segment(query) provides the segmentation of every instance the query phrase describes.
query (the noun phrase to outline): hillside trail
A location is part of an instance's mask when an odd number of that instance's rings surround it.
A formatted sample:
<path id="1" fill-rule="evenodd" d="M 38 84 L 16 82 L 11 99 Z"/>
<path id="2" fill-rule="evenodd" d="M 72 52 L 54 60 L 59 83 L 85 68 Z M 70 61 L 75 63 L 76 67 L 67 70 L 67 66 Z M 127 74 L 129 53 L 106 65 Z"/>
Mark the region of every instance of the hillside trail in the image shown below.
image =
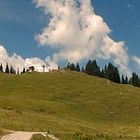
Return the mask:
<path id="1" fill-rule="evenodd" d="M 46 137 L 48 137 L 53 140 L 60 140 L 53 135 L 54 134 L 49 134 L 46 132 L 27 132 L 15 131 L 11 131 L 11 134 L 6 135 L 1 138 L 0 140 L 31 140 L 32 136 L 35 134 L 40 134 Z"/>

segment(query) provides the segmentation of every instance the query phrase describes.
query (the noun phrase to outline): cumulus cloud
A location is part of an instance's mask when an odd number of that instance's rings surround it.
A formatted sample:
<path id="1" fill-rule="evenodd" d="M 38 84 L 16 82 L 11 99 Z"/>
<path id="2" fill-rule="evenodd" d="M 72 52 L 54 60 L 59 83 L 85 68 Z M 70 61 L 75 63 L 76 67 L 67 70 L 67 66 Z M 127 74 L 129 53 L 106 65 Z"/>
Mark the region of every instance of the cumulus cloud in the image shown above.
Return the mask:
<path id="1" fill-rule="evenodd" d="M 140 68 L 140 57 L 134 56 L 132 58 L 135 63 L 136 63 L 139 68 Z"/>
<path id="2" fill-rule="evenodd" d="M 6 50 L 3 46 L 0 45 L 0 58 L 1 64 L 2 62 L 5 66 L 5 62 L 8 62 L 8 58 L 9 58 L 8 54 Z"/>
<path id="3" fill-rule="evenodd" d="M 17 71 L 18 68 L 20 73 L 23 69 L 24 68 L 28 69 L 30 66 L 34 66 L 36 71 L 41 72 L 43 72 L 43 66 L 45 66 L 45 70 L 46 72 L 53 69 L 57 69 L 58 67 L 56 63 L 55 63 L 48 57 L 44 60 L 41 59 L 36 57 L 29 58 L 25 58 L 25 59 L 15 53 L 11 56 L 9 55 L 7 51 L 4 47 L 0 45 L 0 63 L 2 63 L 4 68 L 5 69 L 7 62 L 9 65 L 10 66 L 11 66 Z"/>
<path id="4" fill-rule="evenodd" d="M 92 58 L 107 59 L 111 59 L 115 64 L 119 66 L 121 72 L 126 72 L 127 70 L 129 75 L 128 62 L 129 58 L 123 41 L 117 42 L 110 38 L 109 34 L 110 34 L 111 30 L 108 26 L 104 21 L 102 17 L 96 14 L 91 4 L 91 0 L 33 0 L 35 3 L 37 8 L 41 7 L 44 11 L 45 16 L 50 15 L 50 21 L 44 29 L 42 29 L 42 32 L 36 36 L 36 40 L 38 41 L 40 45 L 50 47 L 56 48 L 57 52 L 53 54 L 52 58 L 56 62 L 63 60 L 66 60 L 71 62 L 75 62 Z"/>

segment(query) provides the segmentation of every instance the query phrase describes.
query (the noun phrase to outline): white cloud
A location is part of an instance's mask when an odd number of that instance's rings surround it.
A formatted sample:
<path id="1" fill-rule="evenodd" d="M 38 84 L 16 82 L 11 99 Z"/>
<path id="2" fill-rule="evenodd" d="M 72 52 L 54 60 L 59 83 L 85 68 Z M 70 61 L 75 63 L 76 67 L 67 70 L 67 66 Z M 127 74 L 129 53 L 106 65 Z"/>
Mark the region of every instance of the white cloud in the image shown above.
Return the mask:
<path id="1" fill-rule="evenodd" d="M 92 58 L 108 59 L 113 59 L 114 63 L 118 65 L 122 73 L 128 71 L 128 75 L 129 73 L 128 64 L 129 58 L 126 50 L 124 46 L 124 42 L 120 41 L 121 42 L 116 42 L 109 37 L 111 30 L 108 26 L 104 21 L 102 17 L 95 14 L 95 13 L 90 0 L 33 0 L 36 4 L 37 7 L 39 7 L 43 8 L 44 12 L 45 15 L 51 14 L 51 18 L 49 24 L 43 29 L 41 33 L 36 36 L 36 40 L 40 43 L 39 44 L 44 46 L 56 48 L 59 51 L 52 56 L 54 61 L 57 62 L 63 60 L 67 60 L 73 62 L 82 61 L 80 60 Z"/>
<path id="2" fill-rule="evenodd" d="M 7 63 L 11 66 L 17 71 L 18 68 L 20 72 L 22 71 L 25 66 L 24 67 L 25 62 L 23 58 L 20 56 L 18 56 L 18 55 L 14 53 L 13 55 L 8 57 L 8 61 L 6 63 L 6 61 L 2 64 Z M 26 68 L 27 68 L 27 67 L 26 66 Z"/>
<path id="3" fill-rule="evenodd" d="M 41 72 L 43 72 L 43 66 L 42 68 L 43 64 L 45 66 L 45 70 L 46 72 L 53 69 L 57 69 L 58 67 L 56 63 L 55 63 L 49 58 L 48 57 L 44 60 L 41 59 L 36 57 L 29 58 L 25 58 L 25 59 L 20 56 L 14 53 L 11 57 L 7 52 L 7 51 L 4 47 L 0 45 L 0 63 L 2 63 L 5 70 L 5 68 L 6 64 L 8 63 L 10 67 L 11 66 L 17 71 L 18 68 L 20 72 L 22 71 L 25 66 L 26 70 L 28 67 L 33 66 L 34 66 L 36 71 Z"/>
<path id="4" fill-rule="evenodd" d="M 135 63 L 136 63 L 139 68 L 140 68 L 140 57 L 134 56 L 132 58 Z"/>
<path id="5" fill-rule="evenodd" d="M 0 45 L 0 60 L 2 64 L 3 62 L 4 66 L 8 61 L 9 57 L 7 52 L 5 48 L 4 47 Z"/>

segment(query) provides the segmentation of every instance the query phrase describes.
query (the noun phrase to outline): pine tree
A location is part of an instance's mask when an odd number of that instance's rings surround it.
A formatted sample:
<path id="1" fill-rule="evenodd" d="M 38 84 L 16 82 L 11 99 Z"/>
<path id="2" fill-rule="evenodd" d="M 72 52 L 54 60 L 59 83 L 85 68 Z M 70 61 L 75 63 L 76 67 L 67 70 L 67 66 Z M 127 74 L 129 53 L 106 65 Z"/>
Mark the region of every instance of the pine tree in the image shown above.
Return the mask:
<path id="1" fill-rule="evenodd" d="M 10 70 L 9 72 L 9 67 L 7 62 L 6 66 L 5 73 L 8 73 L 9 75 Z"/>
<path id="2" fill-rule="evenodd" d="M 126 75 L 125 80 L 125 84 L 128 84 L 128 77 Z"/>
<path id="3" fill-rule="evenodd" d="M 93 61 L 89 60 L 86 65 L 85 70 L 85 71 L 88 75 L 92 75 L 93 73 L 92 62 Z"/>
<path id="4" fill-rule="evenodd" d="M 140 80 L 137 74 L 136 73 L 132 73 L 132 85 L 139 87 L 140 85 Z"/>
<path id="5" fill-rule="evenodd" d="M 96 60 L 95 60 L 93 61 L 92 62 L 92 71 L 93 71 L 92 75 L 97 76 L 101 76 L 100 69 L 98 65 L 97 64 Z"/>
<path id="6" fill-rule="evenodd" d="M 120 83 L 120 76 L 119 71 L 117 67 L 114 67 L 114 74 L 113 72 L 114 76 L 113 79 L 114 77 L 113 81 L 117 83 Z"/>
<path id="7" fill-rule="evenodd" d="M 3 72 L 3 67 L 1 62 L 0 68 L 0 72 Z"/>
<path id="8" fill-rule="evenodd" d="M 70 69 L 70 63 L 68 61 L 67 68 L 68 69 Z"/>
<path id="9" fill-rule="evenodd" d="M 100 73 L 101 76 L 100 77 L 104 78 L 105 77 L 105 73 L 103 69 L 102 69 Z"/>
<path id="10" fill-rule="evenodd" d="M 96 60 L 91 61 L 90 59 L 86 65 L 85 70 L 85 71 L 88 75 L 99 76 L 101 77 L 100 67 L 98 66 Z"/>
<path id="11" fill-rule="evenodd" d="M 132 77 L 130 78 L 128 83 L 132 85 Z"/>
<path id="12" fill-rule="evenodd" d="M 82 66 L 81 72 L 85 72 L 85 68 Z"/>
<path id="13" fill-rule="evenodd" d="M 107 76 L 109 80 L 114 81 L 114 77 L 113 73 L 114 71 L 114 67 L 112 63 L 111 65 L 110 61 L 107 68 Z"/>
<path id="14" fill-rule="evenodd" d="M 77 72 L 80 72 L 80 67 L 79 63 L 77 63 L 75 69 Z"/>
<path id="15" fill-rule="evenodd" d="M 122 73 L 121 82 L 122 84 L 126 84 L 125 83 L 124 75 Z"/>
<path id="16" fill-rule="evenodd" d="M 10 74 L 16 74 L 16 72 L 12 66 L 10 68 Z"/>
<path id="17" fill-rule="evenodd" d="M 26 71 L 24 67 L 23 70 L 21 73 L 22 74 L 24 74 Z"/>
<path id="18" fill-rule="evenodd" d="M 73 64 L 74 63 L 70 64 L 70 70 L 75 71 L 76 69 L 75 65 Z"/>
<path id="19" fill-rule="evenodd" d="M 104 69 L 105 73 L 104 75 L 106 75 L 104 77 L 114 82 L 119 83 L 120 83 L 120 77 L 119 73 L 118 68 L 113 65 L 113 64 L 109 62 L 108 66 L 105 66 L 105 71 Z"/>

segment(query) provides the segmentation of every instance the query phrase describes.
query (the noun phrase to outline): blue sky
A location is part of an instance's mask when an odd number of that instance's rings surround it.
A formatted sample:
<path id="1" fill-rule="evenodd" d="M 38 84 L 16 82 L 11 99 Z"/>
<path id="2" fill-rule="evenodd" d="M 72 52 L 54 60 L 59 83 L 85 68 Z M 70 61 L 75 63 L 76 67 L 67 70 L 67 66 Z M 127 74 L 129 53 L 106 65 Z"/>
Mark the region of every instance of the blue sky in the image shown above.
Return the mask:
<path id="1" fill-rule="evenodd" d="M 35 8 L 35 4 L 30 0 L 0 0 L 0 44 L 4 45 L 10 54 L 14 52 L 24 57 L 31 57 L 36 56 L 44 59 L 47 56 L 51 56 L 54 52 L 53 48 L 42 47 L 38 45 L 37 41 L 34 39 L 36 34 L 38 34 L 47 23 L 49 18 L 43 14 L 43 11 L 37 8 Z M 131 56 L 135 55 L 140 56 L 140 46 L 139 48 L 140 41 L 139 36 L 140 38 L 140 1 L 138 0 L 92 0 L 92 3 L 94 7 L 96 14 L 102 16 L 104 20 L 110 28 L 111 28 L 112 32 L 110 35 L 113 40 L 118 41 L 125 41 L 125 47 L 128 48 L 128 54 Z"/>
<path id="2" fill-rule="evenodd" d="M 17 0 L 0 0 L 0 40 L 1 44 L 5 46 L 10 54 L 11 54 L 14 52 L 23 56 L 24 57 L 29 57 L 33 56 L 46 57 L 47 53 L 50 53 L 51 50 L 46 50 L 45 48 L 39 47 L 37 42 L 35 41 L 34 36 L 46 25 L 47 19 L 41 11 L 41 10 L 35 8 L 35 6 L 32 1 L 33 0 L 23 0 L 25 1 Z"/>
<path id="3" fill-rule="evenodd" d="M 140 1 L 138 0 L 98 0 L 93 0 L 94 5 L 96 13 L 102 16 L 106 22 L 112 30 L 112 34 L 113 39 L 117 40 L 121 40 L 125 41 L 126 46 L 128 49 L 129 54 L 138 55 L 140 55 L 140 38 L 139 40 L 140 34 Z"/>

